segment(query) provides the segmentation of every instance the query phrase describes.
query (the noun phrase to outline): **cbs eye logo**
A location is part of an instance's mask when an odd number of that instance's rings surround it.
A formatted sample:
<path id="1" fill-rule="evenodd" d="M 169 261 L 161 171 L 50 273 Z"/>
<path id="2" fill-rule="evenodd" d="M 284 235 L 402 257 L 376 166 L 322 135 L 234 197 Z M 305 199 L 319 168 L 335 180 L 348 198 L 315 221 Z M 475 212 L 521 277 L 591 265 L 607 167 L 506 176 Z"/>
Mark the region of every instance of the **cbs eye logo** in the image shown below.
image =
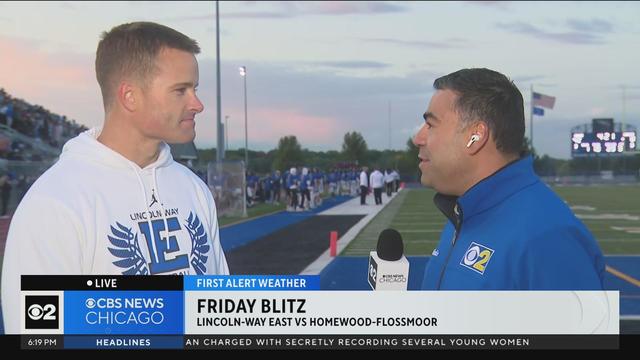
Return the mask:
<path id="1" fill-rule="evenodd" d="M 472 242 L 467 250 L 464 255 L 460 263 L 462 265 L 481 274 L 484 274 L 486 267 L 494 252 L 494 250 L 482 245 Z"/>
<path id="2" fill-rule="evenodd" d="M 58 311 L 59 301 L 58 296 L 41 296 L 27 295 L 25 298 L 25 306 L 26 310 L 25 317 L 25 329 L 59 329 L 59 322 Z"/>
<path id="3" fill-rule="evenodd" d="M 370 286 L 374 289 L 376 288 L 377 278 L 377 264 L 374 259 L 371 257 L 369 258 L 368 273 L 368 282 Z"/>
<path id="4" fill-rule="evenodd" d="M 377 270 L 375 264 L 370 264 L 369 267 L 369 275 L 374 282 L 377 280 Z"/>

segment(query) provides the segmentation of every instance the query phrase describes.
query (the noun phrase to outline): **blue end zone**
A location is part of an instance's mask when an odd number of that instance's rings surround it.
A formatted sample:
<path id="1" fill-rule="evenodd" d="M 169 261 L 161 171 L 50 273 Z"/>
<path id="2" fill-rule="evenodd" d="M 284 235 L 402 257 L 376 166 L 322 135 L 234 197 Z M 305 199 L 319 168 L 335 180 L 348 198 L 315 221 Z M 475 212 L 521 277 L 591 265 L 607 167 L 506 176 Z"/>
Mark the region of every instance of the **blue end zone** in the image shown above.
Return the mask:
<path id="1" fill-rule="evenodd" d="M 610 290 L 620 290 L 620 315 L 640 315 L 640 287 L 636 286 L 613 275 L 607 271 L 605 278 L 605 289 Z M 606 256 L 606 264 L 618 271 L 619 271 L 636 279 L 640 279 L 640 257 L 636 256 Z"/>
<path id="2" fill-rule="evenodd" d="M 371 290 L 367 278 L 368 257 L 356 257 L 338 256 L 320 273 L 320 286 L 322 290 Z M 604 286 L 606 290 L 620 290 L 620 315 L 640 315 L 640 288 L 607 272 L 605 276 Z M 640 278 L 640 257 L 606 256 L 606 264 L 636 279 Z M 429 257 L 408 257 L 410 268 L 408 290 L 420 290 L 423 275 Z"/>
<path id="3" fill-rule="evenodd" d="M 632 277 L 636 279 L 640 279 L 640 257 L 636 256 L 605 256 L 606 264 L 614 269 Z M 613 275 L 607 272 L 605 279 L 605 288 L 608 290 L 619 290 L 629 295 L 633 295 L 640 296 L 640 287 L 636 286 Z"/>
<path id="4" fill-rule="evenodd" d="M 332 198 L 324 199 L 322 205 L 311 211 L 295 212 L 289 212 L 283 211 L 275 214 L 262 217 L 235 225 L 233 225 L 220 229 L 220 237 L 223 250 L 227 252 L 239 247 L 293 224 L 300 222 L 332 207 L 341 204 L 353 198 L 349 196 L 336 196 Z"/>

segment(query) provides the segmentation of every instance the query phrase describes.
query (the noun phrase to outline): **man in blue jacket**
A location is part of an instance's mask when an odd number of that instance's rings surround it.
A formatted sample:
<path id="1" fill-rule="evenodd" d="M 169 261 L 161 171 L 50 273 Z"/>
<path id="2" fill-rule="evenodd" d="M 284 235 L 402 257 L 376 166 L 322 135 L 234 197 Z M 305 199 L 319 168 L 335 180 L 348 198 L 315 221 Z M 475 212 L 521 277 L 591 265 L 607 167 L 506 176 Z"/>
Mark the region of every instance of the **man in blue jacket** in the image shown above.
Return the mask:
<path id="1" fill-rule="evenodd" d="M 522 94 L 506 76 L 488 69 L 463 69 L 437 79 L 434 83 L 435 93 L 424 116 L 425 123 L 413 140 L 419 151 L 422 184 L 438 191 L 433 201 L 448 219 L 439 242 L 428 263 L 422 287 L 427 290 L 602 290 L 605 266 L 603 256 L 593 236 L 562 200 L 535 175 L 530 156 L 521 157 L 525 126 Z"/>

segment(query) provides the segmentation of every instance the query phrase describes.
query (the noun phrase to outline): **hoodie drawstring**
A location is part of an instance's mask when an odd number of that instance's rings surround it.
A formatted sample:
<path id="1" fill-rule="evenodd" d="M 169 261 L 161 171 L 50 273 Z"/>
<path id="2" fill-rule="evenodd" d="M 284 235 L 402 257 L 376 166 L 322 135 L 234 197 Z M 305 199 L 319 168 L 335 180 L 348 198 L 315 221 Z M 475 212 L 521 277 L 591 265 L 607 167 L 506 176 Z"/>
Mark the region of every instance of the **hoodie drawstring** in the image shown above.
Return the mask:
<path id="1" fill-rule="evenodd" d="M 153 185 L 155 189 L 157 195 L 157 199 L 160 204 L 162 214 L 161 214 L 164 221 L 165 229 L 165 231 L 169 232 L 168 224 L 166 216 L 166 212 L 160 195 L 160 191 L 158 186 L 157 183 L 157 174 L 155 166 L 152 171 L 153 173 Z"/>
<path id="2" fill-rule="evenodd" d="M 146 190 L 143 182 L 138 170 L 136 168 L 132 163 L 128 163 L 134 172 L 136 176 L 144 197 L 145 207 L 147 210 L 147 223 L 149 230 L 150 236 L 153 236 L 153 230 L 152 225 L 150 220 L 151 216 L 151 212 L 149 207 L 149 203 L 148 199 L 146 195 Z M 153 254 L 156 263 L 159 262 L 158 256 L 157 255 L 157 251 L 155 239 L 149 239 L 153 249 Z M 155 185 L 155 167 L 154 170 L 154 187 Z M 166 225 L 166 219 L 165 221 L 165 227 Z"/>

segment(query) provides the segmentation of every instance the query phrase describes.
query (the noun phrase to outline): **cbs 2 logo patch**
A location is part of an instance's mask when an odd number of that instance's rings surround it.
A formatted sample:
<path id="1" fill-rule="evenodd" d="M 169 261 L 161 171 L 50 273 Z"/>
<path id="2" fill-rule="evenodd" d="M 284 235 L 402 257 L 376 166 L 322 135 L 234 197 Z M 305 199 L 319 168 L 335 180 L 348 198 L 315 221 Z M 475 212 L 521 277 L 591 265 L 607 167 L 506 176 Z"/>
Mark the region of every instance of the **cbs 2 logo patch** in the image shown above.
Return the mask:
<path id="1" fill-rule="evenodd" d="M 25 307 L 26 311 L 25 316 L 25 329 L 59 329 L 59 320 L 58 313 L 59 299 L 57 295 L 42 296 L 30 295 L 25 296 Z"/>
<path id="2" fill-rule="evenodd" d="M 460 263 L 462 265 L 481 274 L 484 274 L 486 267 L 494 252 L 494 250 L 482 245 L 472 242 L 469 247 L 466 251 Z"/>

